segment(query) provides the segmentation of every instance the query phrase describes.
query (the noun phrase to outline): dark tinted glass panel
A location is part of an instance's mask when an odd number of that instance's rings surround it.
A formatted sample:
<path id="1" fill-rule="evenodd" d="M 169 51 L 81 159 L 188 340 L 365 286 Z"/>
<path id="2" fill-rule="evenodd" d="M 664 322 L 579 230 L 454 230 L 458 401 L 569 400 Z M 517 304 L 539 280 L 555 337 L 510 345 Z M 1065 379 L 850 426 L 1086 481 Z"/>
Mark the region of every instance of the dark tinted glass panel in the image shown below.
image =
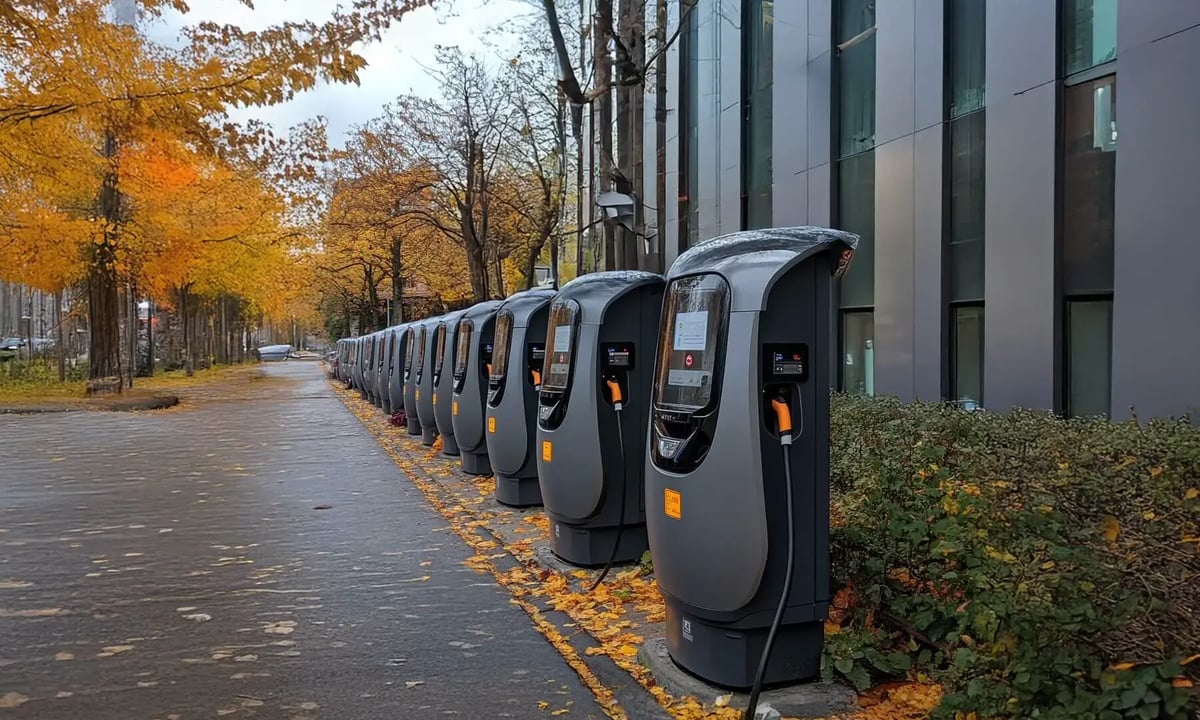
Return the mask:
<path id="1" fill-rule="evenodd" d="M 722 277 L 712 274 L 681 278 L 672 282 L 667 292 L 658 361 L 658 375 L 656 383 L 656 403 L 661 406 L 696 411 L 709 406 L 716 381 L 715 367 L 717 356 L 725 343 L 724 339 L 729 300 L 729 287 Z"/>
<path id="2" fill-rule="evenodd" d="M 406 343 L 405 360 L 404 367 L 405 371 L 411 370 L 413 366 L 414 349 L 415 343 L 414 332 L 410 329 L 408 336 L 408 342 Z"/>
<path id="3" fill-rule="evenodd" d="M 970 410 L 983 405 L 983 365 L 984 309 L 975 305 L 953 308 L 953 365 L 951 398 Z"/>
<path id="4" fill-rule="evenodd" d="M 497 315 L 494 333 L 494 346 L 492 358 L 491 379 L 500 379 L 506 376 L 513 322 L 513 317 L 510 311 L 502 311 Z"/>
<path id="5" fill-rule="evenodd" d="M 1095 301 L 1069 301 L 1067 309 L 1067 323 L 1068 327 L 1067 356 L 1068 414 L 1072 416 L 1109 415 L 1111 400 L 1112 313 L 1112 300 Z"/>
<path id="6" fill-rule="evenodd" d="M 876 39 L 872 36 L 861 40 L 839 53 L 839 76 L 838 157 L 845 157 L 871 149 L 875 146 L 876 90 Z"/>
<path id="7" fill-rule="evenodd" d="M 842 375 L 842 390 L 848 393 L 874 395 L 873 356 L 873 312 L 869 311 L 842 312 L 843 322 L 843 341 L 844 351 Z"/>
<path id="8" fill-rule="evenodd" d="M 418 331 L 418 335 L 416 353 L 416 363 L 415 368 L 419 371 L 423 369 L 426 352 L 426 329 L 423 325 Z"/>
<path id="9" fill-rule="evenodd" d="M 838 162 L 838 226 L 842 229 L 858 234 L 861 238 L 852 263 L 841 281 L 840 302 L 843 307 L 871 306 L 874 301 L 874 241 L 875 219 L 875 169 L 873 152 L 866 152 Z"/>
<path id="10" fill-rule="evenodd" d="M 949 247 L 951 275 L 951 301 L 982 300 L 984 296 L 984 206 L 985 160 L 985 111 L 979 111 L 953 121 L 950 126 L 949 204 L 950 224 Z"/>
<path id="11" fill-rule="evenodd" d="M 568 385 L 576 338 L 578 307 L 574 301 L 568 300 L 563 302 L 555 302 L 551 308 L 548 327 L 546 355 L 544 363 L 543 389 L 565 390 Z"/>
<path id="12" fill-rule="evenodd" d="M 1068 75 L 1088 69 L 1116 58 L 1117 12 L 1118 0 L 1062 0 L 1062 39 L 1064 72 Z M 1153 5 L 1156 0 L 1126 0 Z"/>
<path id="13" fill-rule="evenodd" d="M 680 98 L 679 135 L 681 139 L 679 176 L 680 180 L 680 252 L 698 242 L 699 225 L 698 204 L 696 197 L 699 185 L 699 144 L 698 121 L 700 102 L 699 71 L 700 65 L 698 37 L 699 13 L 696 7 L 697 0 L 681 0 L 682 28 L 679 40 L 680 56 Z"/>
<path id="14" fill-rule="evenodd" d="M 1071 294 L 1111 291 L 1113 287 L 1115 168 L 1117 131 L 1115 77 L 1109 77 L 1066 88 L 1064 96 L 1063 243 L 1062 252 L 1064 291 Z"/>
<path id="15" fill-rule="evenodd" d="M 773 125 L 772 120 L 774 3 L 770 0 L 746 0 L 747 22 L 744 30 L 746 46 L 745 87 L 748 110 L 744 129 L 746 136 L 745 178 L 747 202 L 746 227 L 750 229 L 768 227 L 772 225 L 772 163 Z"/>
<path id="16" fill-rule="evenodd" d="M 433 367 L 435 372 L 441 372 L 442 368 L 446 339 L 449 332 L 449 327 L 447 323 L 443 323 L 438 326 L 436 333 L 435 352 L 433 360 L 434 364 Z"/>
<path id="17" fill-rule="evenodd" d="M 876 21 L 876 15 L 875 8 L 877 0 L 840 0 L 835 3 L 837 15 L 837 40 L 839 44 L 844 43 L 875 27 Z"/>
<path id="18" fill-rule="evenodd" d="M 469 358 L 471 338 L 473 333 L 473 323 L 469 320 L 464 320 L 459 323 L 456 339 L 454 375 L 460 375 L 466 372 Z"/>
<path id="19" fill-rule="evenodd" d="M 946 9 L 950 18 L 948 59 L 950 79 L 950 117 L 954 118 L 983 108 L 985 103 L 985 30 L 986 0 L 950 0 Z"/>

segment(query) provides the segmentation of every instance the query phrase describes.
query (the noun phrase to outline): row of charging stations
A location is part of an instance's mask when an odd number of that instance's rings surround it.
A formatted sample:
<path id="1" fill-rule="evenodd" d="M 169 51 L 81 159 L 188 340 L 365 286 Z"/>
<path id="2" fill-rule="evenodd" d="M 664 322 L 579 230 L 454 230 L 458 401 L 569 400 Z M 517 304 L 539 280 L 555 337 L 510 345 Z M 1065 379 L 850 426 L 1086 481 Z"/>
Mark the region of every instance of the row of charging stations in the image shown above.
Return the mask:
<path id="1" fill-rule="evenodd" d="M 572 565 L 609 567 L 652 551 L 657 582 L 667 601 L 667 647 L 676 664 L 715 684 L 736 688 L 759 687 L 818 675 L 828 601 L 828 402 L 833 370 L 833 279 L 846 270 L 858 237 L 826 228 L 789 228 L 738 233 L 701 243 L 678 257 L 666 277 L 645 272 L 603 272 L 582 276 L 557 291 L 533 290 L 348 341 L 340 349 L 339 376 L 387 412 L 406 410 L 409 431 L 429 446 L 441 434 L 444 454 L 459 455 L 465 473 L 496 476 L 496 500 L 517 508 L 542 504 L 551 522 L 551 550 Z"/>

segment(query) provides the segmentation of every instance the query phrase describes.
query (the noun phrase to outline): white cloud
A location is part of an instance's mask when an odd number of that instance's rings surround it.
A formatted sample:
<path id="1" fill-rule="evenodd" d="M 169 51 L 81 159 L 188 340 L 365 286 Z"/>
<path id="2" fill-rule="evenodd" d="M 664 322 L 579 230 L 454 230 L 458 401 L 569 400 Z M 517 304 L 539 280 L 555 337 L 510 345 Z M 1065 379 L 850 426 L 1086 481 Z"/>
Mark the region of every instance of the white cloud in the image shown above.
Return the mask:
<path id="1" fill-rule="evenodd" d="M 513 20 L 531 13 L 530 4 L 516 0 L 441 0 L 435 8 L 422 8 L 408 14 L 385 33 L 381 41 L 358 49 L 369 64 L 360 74 L 360 86 L 323 85 L 284 104 L 266 108 L 244 108 L 231 113 L 234 119 L 259 118 L 272 124 L 280 132 L 308 118 L 323 114 L 329 119 L 331 140 L 337 142 L 354 124 L 360 124 L 378 115 L 383 105 L 401 94 L 435 95 L 437 87 L 424 68 L 434 64 L 436 46 L 456 46 L 485 56 L 514 53 L 518 43 L 512 31 Z M 289 20 L 319 20 L 329 16 L 331 0 L 256 0 L 254 11 L 233 0 L 192 0 L 192 12 L 185 18 L 173 13 L 156 23 L 141 30 L 158 42 L 173 43 L 183 25 L 206 21 L 234 24 L 249 30 Z"/>

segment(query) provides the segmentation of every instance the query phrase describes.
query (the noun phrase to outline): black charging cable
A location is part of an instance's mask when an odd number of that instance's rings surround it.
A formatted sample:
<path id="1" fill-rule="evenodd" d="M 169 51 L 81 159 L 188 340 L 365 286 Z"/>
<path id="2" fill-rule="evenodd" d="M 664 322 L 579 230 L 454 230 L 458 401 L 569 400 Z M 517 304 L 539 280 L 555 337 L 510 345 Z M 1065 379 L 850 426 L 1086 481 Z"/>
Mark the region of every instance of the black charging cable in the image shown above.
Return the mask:
<path id="1" fill-rule="evenodd" d="M 767 667 L 775 638 L 781 623 L 786 607 L 792 584 L 796 540 L 792 482 L 790 466 L 790 449 L 793 439 L 790 412 L 786 399 L 782 396 L 772 400 L 779 425 L 780 439 L 783 454 L 787 519 L 787 558 L 785 568 L 785 580 L 778 605 L 768 633 L 752 687 L 747 707 L 743 715 L 743 720 L 753 720 L 755 715 Z M 800 408 L 801 416 L 801 433 L 803 428 L 803 411 L 801 398 Z"/>
<path id="2" fill-rule="evenodd" d="M 627 469 L 626 456 L 623 438 L 622 417 L 623 404 L 619 384 L 615 381 L 608 381 L 612 395 L 618 434 L 618 441 L 622 471 L 622 480 L 620 498 L 620 511 L 614 543 L 608 559 L 600 574 L 586 592 L 591 593 L 602 583 L 613 566 L 618 552 L 620 542 L 622 538 L 625 522 L 627 486 Z"/>

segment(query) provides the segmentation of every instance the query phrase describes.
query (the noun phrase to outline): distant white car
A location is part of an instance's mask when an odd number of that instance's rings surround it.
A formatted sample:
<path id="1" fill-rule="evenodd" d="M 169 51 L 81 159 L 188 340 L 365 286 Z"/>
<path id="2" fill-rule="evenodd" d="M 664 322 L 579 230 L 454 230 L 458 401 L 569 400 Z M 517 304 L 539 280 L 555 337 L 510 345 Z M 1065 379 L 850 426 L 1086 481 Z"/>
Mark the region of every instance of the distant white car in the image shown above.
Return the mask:
<path id="1" fill-rule="evenodd" d="M 290 345 L 283 345 L 270 345 L 261 347 L 257 349 L 260 361 L 265 362 L 278 362 L 286 360 L 294 348 Z"/>

